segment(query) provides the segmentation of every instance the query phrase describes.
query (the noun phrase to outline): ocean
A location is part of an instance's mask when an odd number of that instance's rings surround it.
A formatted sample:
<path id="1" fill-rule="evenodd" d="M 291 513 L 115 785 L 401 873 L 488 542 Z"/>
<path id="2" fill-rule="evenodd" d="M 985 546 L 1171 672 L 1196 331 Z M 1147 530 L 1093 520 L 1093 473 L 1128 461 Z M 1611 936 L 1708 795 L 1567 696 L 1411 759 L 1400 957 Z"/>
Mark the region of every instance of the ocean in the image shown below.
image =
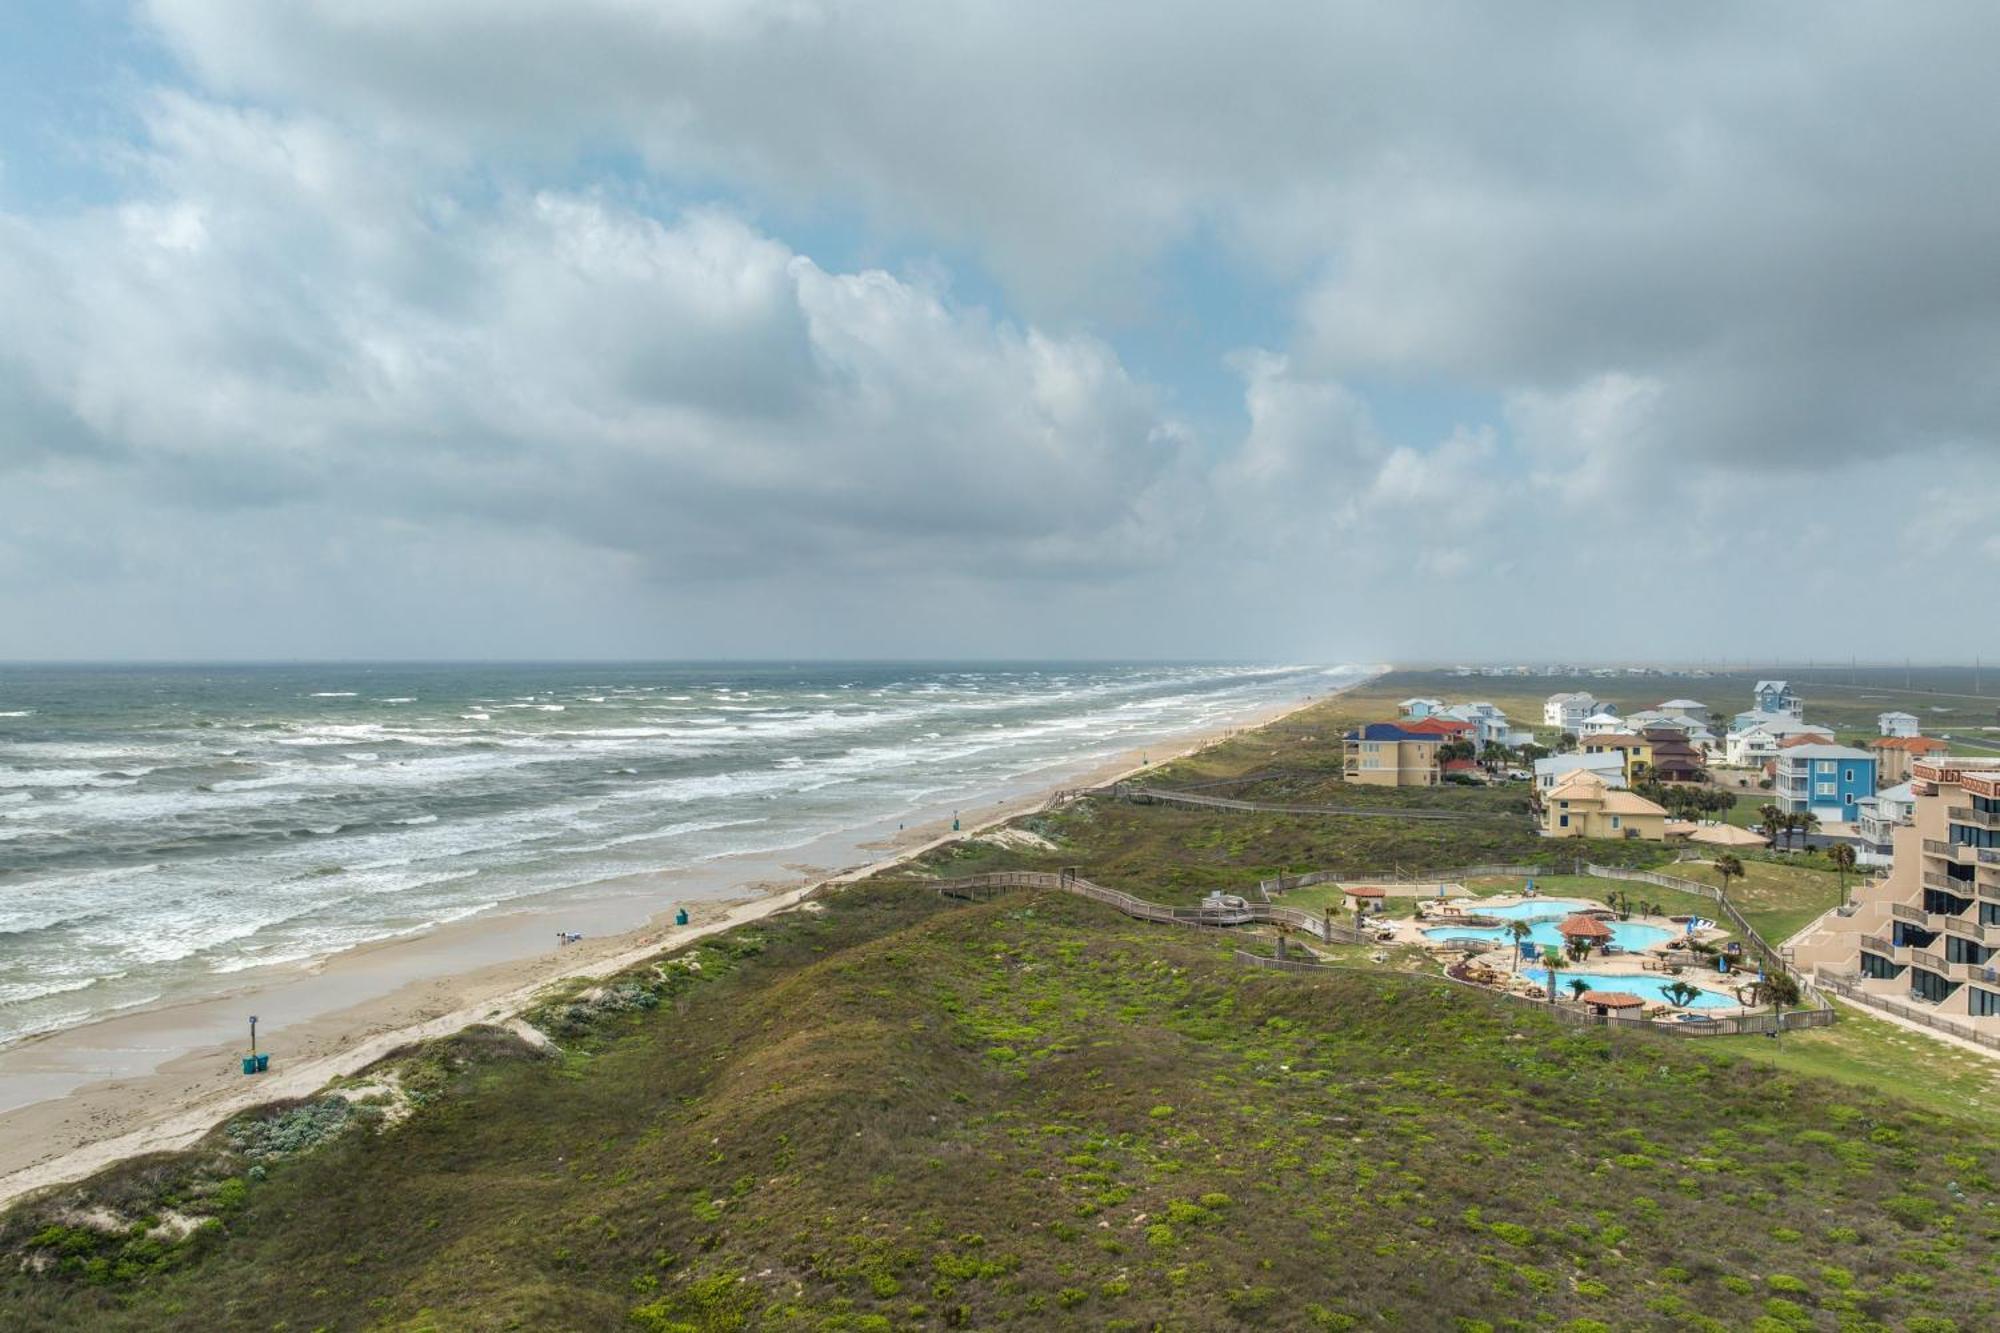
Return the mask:
<path id="1" fill-rule="evenodd" d="M 143 1004 L 211 994 L 233 974 L 407 934 L 570 886 L 803 846 L 843 830 L 935 817 L 982 794 L 1245 717 L 1265 707 L 1353 682 L 1362 667 L 1013 664 L 338 665 L 135 667 L 0 667 L 0 1044 Z"/>

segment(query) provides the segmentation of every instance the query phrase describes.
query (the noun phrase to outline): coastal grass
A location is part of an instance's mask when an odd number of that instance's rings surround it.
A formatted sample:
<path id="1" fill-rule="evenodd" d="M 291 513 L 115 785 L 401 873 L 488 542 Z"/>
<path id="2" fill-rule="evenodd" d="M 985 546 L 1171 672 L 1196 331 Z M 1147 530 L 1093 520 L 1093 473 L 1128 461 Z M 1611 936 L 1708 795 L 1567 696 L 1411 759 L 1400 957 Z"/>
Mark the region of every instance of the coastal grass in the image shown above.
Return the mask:
<path id="1" fill-rule="evenodd" d="M 537 1016 L 564 1032 L 555 1055 L 494 1039 L 440 1061 L 423 1048 L 398 1058 L 435 1071 L 405 1119 L 364 1124 L 251 1164 L 223 1138 L 204 1149 L 231 1196 L 198 1248 L 171 1265 L 110 1274 L 57 1225 L 112 1198 L 140 1224 L 159 1165 L 136 1165 L 8 1216 L 0 1240 L 17 1260 L 0 1279 L 0 1313 L 24 1328 L 726 1329 L 1400 1327 L 1978 1327 L 1995 1300 L 1999 1145 L 1990 1127 L 1692 1042 L 1567 1028 L 1533 1007 L 1431 979 L 1354 971 L 1307 976 L 1246 970 L 1231 959 L 1235 937 L 1149 927 L 1068 895 L 1023 893 L 965 906 L 916 884 L 877 884 L 717 937 L 686 956 L 568 997 Z"/>

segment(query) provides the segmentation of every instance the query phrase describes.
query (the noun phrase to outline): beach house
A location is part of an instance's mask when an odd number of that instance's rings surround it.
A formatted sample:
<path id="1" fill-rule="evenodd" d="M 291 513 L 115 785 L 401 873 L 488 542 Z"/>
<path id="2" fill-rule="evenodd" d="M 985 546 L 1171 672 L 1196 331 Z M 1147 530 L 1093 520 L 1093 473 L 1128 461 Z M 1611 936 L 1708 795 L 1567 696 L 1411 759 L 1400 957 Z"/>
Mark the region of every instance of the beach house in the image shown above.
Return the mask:
<path id="1" fill-rule="evenodd" d="M 1410 786 L 1437 786 L 1439 781 L 1437 751 L 1442 740 L 1435 734 L 1411 730 L 1397 723 L 1369 723 L 1344 735 L 1343 766 L 1345 781 L 1367 785 Z"/>
<path id="2" fill-rule="evenodd" d="M 1910 824 L 1914 817 L 1916 800 L 1911 782 L 1905 781 L 1897 785 L 1885 788 L 1857 802 L 1856 831 L 1865 851 L 1875 853 L 1870 862 L 1893 856 L 1893 835 L 1896 828 Z"/>
<path id="3" fill-rule="evenodd" d="M 1753 710 L 1766 713 L 1787 714 L 1796 717 L 1803 716 L 1803 701 L 1791 688 L 1786 680 L 1763 680 L 1757 682 L 1753 690 Z"/>
<path id="4" fill-rule="evenodd" d="M 1914 734 L 1904 735 L 1886 733 L 1869 743 L 1868 749 L 1876 755 L 1878 762 L 1878 781 L 1885 784 L 1894 784 L 1906 781 L 1911 777 L 1913 761 L 1948 750 L 1947 742 Z"/>
<path id="5" fill-rule="evenodd" d="M 1438 711 L 1437 716 L 1469 722 L 1475 727 L 1475 743 L 1482 751 L 1488 744 L 1511 747 L 1532 742 L 1532 732 L 1515 728 L 1503 712 L 1490 702 L 1479 701 L 1449 706 Z"/>
<path id="6" fill-rule="evenodd" d="M 1572 774 L 1578 772 L 1590 772 L 1601 778 L 1611 788 L 1622 788 L 1626 786 L 1623 754 L 1614 753 L 1573 753 L 1549 756 L 1534 760 L 1534 785 L 1537 792 L 1545 794 Z"/>
<path id="7" fill-rule="evenodd" d="M 1601 709 L 1582 721 L 1574 733 L 1581 737 L 1622 732 L 1627 724 L 1616 713 Z"/>
<path id="8" fill-rule="evenodd" d="M 1646 729 L 1639 737 L 1648 751 L 1646 775 L 1653 780 L 1664 782 L 1698 782 L 1706 779 L 1706 761 L 1703 753 L 1679 727 L 1659 726 Z"/>
<path id="9" fill-rule="evenodd" d="M 1853 747 L 1821 743 L 1806 743 L 1780 749 L 1774 757 L 1776 802 L 1786 813 L 1812 813 L 1824 823 L 1852 823 L 1858 816 L 1857 802 L 1875 794 L 1877 763 L 1872 753 Z"/>
<path id="10" fill-rule="evenodd" d="M 1663 807 L 1628 790 L 1614 789 L 1595 773 L 1577 771 L 1541 797 L 1541 834 L 1548 837 L 1664 840 L 1667 812 Z"/>
<path id="11" fill-rule="evenodd" d="M 1415 720 L 1429 717 L 1444 707 L 1444 700 L 1427 697 L 1412 697 L 1399 702 L 1397 706 L 1399 714 L 1403 718 Z"/>
<path id="12" fill-rule="evenodd" d="M 1916 715 L 1902 711 L 1890 711 L 1879 714 L 1877 719 L 1879 734 L 1884 737 L 1917 737 L 1921 730 L 1920 720 Z"/>
<path id="13" fill-rule="evenodd" d="M 1797 736 L 1808 735 L 1826 743 L 1834 742 L 1833 729 L 1805 723 L 1786 714 L 1752 713 L 1737 716 L 1740 723 L 1752 718 L 1747 724 L 1734 728 L 1723 741 L 1725 761 L 1731 766 L 1747 768 L 1760 767 L 1772 759 L 1785 741 Z"/>
<path id="14" fill-rule="evenodd" d="M 1558 692 L 1548 697 L 1544 705 L 1544 725 L 1567 733 L 1578 734 L 1585 719 L 1600 711 L 1615 713 L 1615 707 L 1601 703 L 1587 691 Z"/>

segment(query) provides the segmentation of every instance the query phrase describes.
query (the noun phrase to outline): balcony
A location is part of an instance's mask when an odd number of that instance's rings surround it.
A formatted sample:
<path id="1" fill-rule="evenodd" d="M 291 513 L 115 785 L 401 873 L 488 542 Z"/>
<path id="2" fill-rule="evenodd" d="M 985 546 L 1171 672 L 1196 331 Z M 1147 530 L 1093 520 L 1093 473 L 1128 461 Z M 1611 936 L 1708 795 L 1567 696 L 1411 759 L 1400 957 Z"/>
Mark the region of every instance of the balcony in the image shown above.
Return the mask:
<path id="1" fill-rule="evenodd" d="M 1945 932 L 1983 943 L 1987 940 L 1987 930 L 1976 922 L 1955 917 L 1944 917 L 1943 921 Z"/>
<path id="2" fill-rule="evenodd" d="M 1921 877 L 1924 887 L 1951 894 L 1956 897 L 1969 899 L 1973 896 L 1975 885 L 1972 879 L 1960 879 L 1938 872 L 1926 870 Z"/>
<path id="3" fill-rule="evenodd" d="M 1981 865 L 1987 865 L 2000 866 L 2000 848 L 1978 848 L 1977 853 L 1977 862 Z"/>
<path id="4" fill-rule="evenodd" d="M 1948 822 L 1985 830 L 2000 831 L 2000 813 L 1987 812 L 1968 807 L 1948 807 L 1947 812 Z"/>
<path id="5" fill-rule="evenodd" d="M 1930 930 L 1929 914 L 1918 908 L 1899 903 L 1891 904 L 1891 914 L 1895 919 L 1909 922 Z"/>
<path id="6" fill-rule="evenodd" d="M 1922 840 L 1924 854 L 1946 858 L 1958 864 L 1974 864 L 1977 858 L 1975 854 L 1979 852 L 1990 852 L 1997 849 L 1977 848 L 1963 844 L 1956 844 L 1941 840 L 1927 838 Z"/>
<path id="7" fill-rule="evenodd" d="M 1925 951 L 1916 951 L 1911 954 L 1910 961 L 1915 966 L 1934 973 L 1942 977 L 1947 976 L 1948 965 L 1941 955 Z"/>
<path id="8" fill-rule="evenodd" d="M 1881 957 L 1893 959 L 1895 955 L 1895 947 L 1888 937 L 1865 935 L 1859 938 L 1859 947 L 1863 950 L 1874 953 Z"/>

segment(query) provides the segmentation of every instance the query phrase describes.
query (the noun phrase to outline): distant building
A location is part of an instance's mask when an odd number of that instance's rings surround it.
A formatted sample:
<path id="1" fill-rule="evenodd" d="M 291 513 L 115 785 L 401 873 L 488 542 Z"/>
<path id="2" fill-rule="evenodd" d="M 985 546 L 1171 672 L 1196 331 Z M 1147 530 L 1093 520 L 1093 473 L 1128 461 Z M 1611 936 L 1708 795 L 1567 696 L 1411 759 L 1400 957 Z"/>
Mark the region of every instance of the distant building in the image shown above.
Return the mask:
<path id="1" fill-rule="evenodd" d="M 1441 742 L 1462 741 L 1477 745 L 1477 728 L 1473 723 L 1439 714 L 1434 714 L 1420 720 L 1400 723 L 1404 730 L 1436 736 Z"/>
<path id="2" fill-rule="evenodd" d="M 1809 742 L 1780 750 L 1774 757 L 1776 802 L 1786 813 L 1812 813 L 1823 822 L 1852 823 L 1858 818 L 1858 800 L 1875 795 L 1877 762 L 1873 754 L 1853 747 Z"/>
<path id="3" fill-rule="evenodd" d="M 1706 779 L 1706 763 L 1703 753 L 1678 727 L 1665 726 L 1647 729 L 1640 737 L 1648 751 L 1646 776 L 1660 782 L 1698 782 Z"/>
<path id="4" fill-rule="evenodd" d="M 1870 742 L 1868 747 L 1878 759 L 1878 781 L 1887 784 L 1905 782 L 1911 777 L 1914 760 L 1947 751 L 1949 745 L 1945 741 L 1916 735 L 1886 734 Z"/>
<path id="5" fill-rule="evenodd" d="M 1587 691 L 1559 692 L 1549 696 L 1544 705 L 1544 725 L 1576 735 L 1585 719 L 1600 711 L 1615 714 L 1615 707 L 1601 703 Z"/>
<path id="6" fill-rule="evenodd" d="M 1367 785 L 1412 786 L 1436 786 L 1439 780 L 1437 753 L 1441 740 L 1436 734 L 1414 731 L 1396 723 L 1371 723 L 1347 733 L 1344 738 L 1343 768 L 1346 781 Z"/>
<path id="7" fill-rule="evenodd" d="M 1921 731 L 1921 721 L 1915 714 L 1899 711 L 1891 711 L 1878 714 L 1878 724 L 1879 734 L 1884 737 L 1917 737 Z"/>
<path id="8" fill-rule="evenodd" d="M 1802 699 L 1793 692 L 1787 681 L 1779 680 L 1766 680 L 1757 682 L 1753 690 L 1753 708 L 1759 712 L 1788 714 L 1794 717 L 1802 716 L 1804 704 Z"/>
<path id="9" fill-rule="evenodd" d="M 1402 700 L 1398 705 L 1398 711 L 1402 717 L 1415 720 L 1425 718 L 1443 709 L 1444 701 L 1440 699 L 1423 697 L 1416 697 Z"/>
<path id="10" fill-rule="evenodd" d="M 1609 711 L 1601 709 L 1583 720 L 1575 733 L 1580 737 L 1621 732 L 1627 725 L 1624 719 Z"/>
<path id="11" fill-rule="evenodd" d="M 1866 848 L 1877 853 L 1891 853 L 1894 829 L 1909 824 L 1914 816 L 1916 799 L 1910 782 L 1906 781 L 1898 785 L 1885 788 L 1857 802 L 1856 830 Z"/>
<path id="12" fill-rule="evenodd" d="M 1490 744 L 1510 747 L 1531 742 L 1533 737 L 1531 732 L 1514 727 L 1503 712 L 1490 702 L 1480 701 L 1471 703 L 1454 705 L 1439 710 L 1438 716 L 1469 722 L 1475 727 L 1475 743 L 1481 749 Z"/>
<path id="13" fill-rule="evenodd" d="M 1665 840 L 1666 809 L 1630 791 L 1615 789 L 1594 773 L 1580 772 L 1570 775 L 1542 797 L 1541 832 L 1546 837 Z"/>
<path id="14" fill-rule="evenodd" d="M 1810 724 L 1783 714 L 1759 714 L 1755 715 L 1759 720 L 1746 727 L 1733 730 L 1724 740 L 1724 760 L 1732 766 L 1748 768 L 1759 767 L 1773 759 L 1785 741 L 1803 735 L 1809 735 L 1824 743 L 1833 743 L 1834 735 L 1832 729 Z"/>
<path id="15" fill-rule="evenodd" d="M 1696 700 L 1681 698 L 1666 701 L 1658 705 L 1658 712 L 1681 717 L 1694 724 L 1706 726 L 1710 717 L 1710 711 L 1706 704 Z"/>

